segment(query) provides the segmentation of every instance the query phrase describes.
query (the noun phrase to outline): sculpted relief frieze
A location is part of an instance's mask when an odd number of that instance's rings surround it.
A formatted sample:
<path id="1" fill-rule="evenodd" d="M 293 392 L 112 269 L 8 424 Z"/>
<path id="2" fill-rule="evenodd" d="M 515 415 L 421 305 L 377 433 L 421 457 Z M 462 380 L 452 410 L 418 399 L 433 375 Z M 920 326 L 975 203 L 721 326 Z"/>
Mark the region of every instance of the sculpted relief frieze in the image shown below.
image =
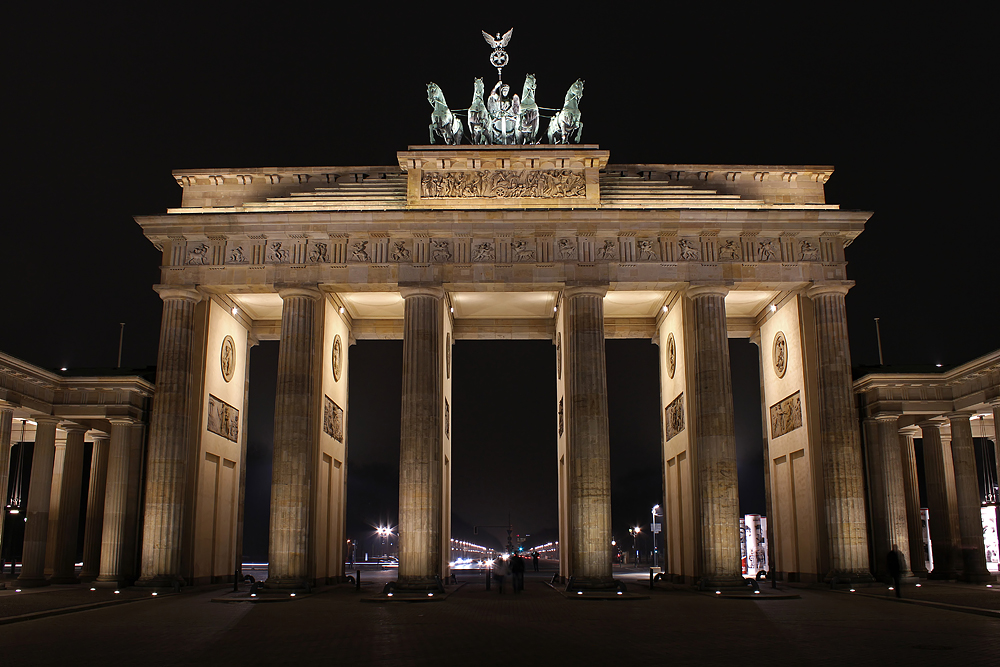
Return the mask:
<path id="1" fill-rule="evenodd" d="M 798 391 L 789 396 L 770 407 L 770 417 L 772 438 L 777 438 L 803 426 L 800 395 Z"/>
<path id="2" fill-rule="evenodd" d="M 549 198 L 586 197 L 586 180 L 583 172 L 567 170 L 481 170 L 477 171 L 424 171 L 421 175 L 421 198 Z"/>

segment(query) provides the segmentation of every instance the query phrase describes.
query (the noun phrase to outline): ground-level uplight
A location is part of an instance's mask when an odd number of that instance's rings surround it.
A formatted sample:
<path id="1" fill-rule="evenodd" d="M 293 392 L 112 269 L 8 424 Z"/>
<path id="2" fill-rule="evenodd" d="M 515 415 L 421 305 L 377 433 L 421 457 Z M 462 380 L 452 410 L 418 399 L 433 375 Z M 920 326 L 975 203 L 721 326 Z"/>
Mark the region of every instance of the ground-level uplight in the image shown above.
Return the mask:
<path id="1" fill-rule="evenodd" d="M 158 593 L 154 591 L 151 595 L 153 596 L 157 596 L 158 594 Z"/>
<path id="2" fill-rule="evenodd" d="M 114 594 L 120 594 L 120 591 L 115 589 Z"/>
<path id="3" fill-rule="evenodd" d="M 620 595 L 624 594 L 620 591 L 619 591 L 615 594 Z"/>
<path id="4" fill-rule="evenodd" d="M 432 593 L 427 593 L 428 597 L 433 597 L 434 594 Z"/>
<path id="5" fill-rule="evenodd" d="M 721 591 L 717 590 L 714 592 L 718 595 L 722 594 L 721 593 Z"/>
<path id="6" fill-rule="evenodd" d="M 392 591 L 391 593 L 390 591 L 387 595 L 388 597 L 392 597 L 393 595 Z"/>
<path id="7" fill-rule="evenodd" d="M 891 586 L 887 589 L 890 591 L 896 590 L 895 589 L 895 588 Z"/>
<path id="8" fill-rule="evenodd" d="M 914 586 L 919 587 L 923 586 L 921 585 L 923 584 L 918 583 Z"/>
<path id="9" fill-rule="evenodd" d="M 296 595 L 295 593 L 291 593 L 290 596 L 291 597 L 295 597 Z"/>
<path id="10" fill-rule="evenodd" d="M 850 591 L 850 592 L 854 593 L 852 592 L 856 592 L 857 591 L 853 588 L 851 588 Z"/>
<path id="11" fill-rule="evenodd" d="M 96 591 L 96 588 L 91 586 L 90 591 Z"/>

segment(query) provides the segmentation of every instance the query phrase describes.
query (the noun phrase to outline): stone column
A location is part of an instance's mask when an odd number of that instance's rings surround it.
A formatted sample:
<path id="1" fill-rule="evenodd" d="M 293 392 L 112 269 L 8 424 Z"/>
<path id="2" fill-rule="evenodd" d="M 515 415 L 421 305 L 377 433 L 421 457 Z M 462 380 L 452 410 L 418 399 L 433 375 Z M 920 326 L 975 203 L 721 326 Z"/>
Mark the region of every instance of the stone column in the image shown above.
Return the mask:
<path id="1" fill-rule="evenodd" d="M 23 545 L 21 574 L 18 578 L 19 585 L 23 587 L 34 587 L 48 585 L 44 572 L 48 532 L 48 520 L 54 458 L 56 430 L 59 419 L 55 417 L 35 417 L 36 425 Z"/>
<path id="2" fill-rule="evenodd" d="M 923 537 L 916 458 L 913 439 L 914 435 L 912 427 L 898 430 L 900 453 L 907 521 L 907 531 L 909 547 L 908 557 L 911 574 L 925 578 L 927 574 L 923 544 Z"/>
<path id="3" fill-rule="evenodd" d="M 269 569 L 266 584 L 269 588 L 301 589 L 307 586 L 309 574 L 309 535 L 312 467 L 319 420 L 315 407 L 318 378 L 321 372 L 316 347 L 318 327 L 322 326 L 320 310 L 321 294 L 317 289 L 302 287 L 288 287 L 278 290 L 283 302 L 276 394 L 269 544 Z"/>
<path id="4" fill-rule="evenodd" d="M 126 558 L 132 557 L 124 548 L 124 536 L 126 527 L 127 500 L 129 477 L 131 419 L 112 419 L 110 443 L 108 448 L 106 482 L 101 539 L 101 548 L 99 574 L 96 581 L 109 587 L 124 585 L 125 579 Z"/>
<path id="5" fill-rule="evenodd" d="M 397 585 L 402 589 L 423 590 L 436 588 L 441 560 L 441 518 L 443 411 L 442 353 L 444 292 L 440 287 L 426 286 L 422 287 L 401 287 L 401 293 L 405 300 L 401 425 L 399 515 L 399 564 Z"/>
<path id="6" fill-rule="evenodd" d="M 93 448 L 90 472 L 84 539 L 83 566 L 79 577 L 81 581 L 93 581 L 100 573 L 101 546 L 104 516 L 109 442 L 106 434 L 98 432 L 93 435 Z"/>
<path id="7" fill-rule="evenodd" d="M 830 567 L 826 580 L 835 578 L 870 579 L 861 456 L 854 399 L 845 304 L 845 296 L 850 287 L 849 283 L 817 284 L 807 291 L 813 305 L 816 334 L 818 373 L 819 438 L 824 497 L 823 515 L 826 521 Z"/>
<path id="8" fill-rule="evenodd" d="M 973 582 L 992 581 L 996 578 L 989 573 L 986 565 L 981 514 L 981 503 L 970 418 L 973 412 L 954 412 L 947 415 L 951 423 L 952 443 L 952 451 L 955 474 L 956 495 L 958 510 L 962 571 L 962 580 Z"/>
<path id="9" fill-rule="evenodd" d="M 87 427 L 72 423 L 63 423 L 62 427 L 66 432 L 66 446 L 60 485 L 58 515 L 53 542 L 50 546 L 54 553 L 53 562 L 53 573 L 49 583 L 67 584 L 80 582 L 76 576 L 75 567 L 78 540 L 84 454 L 84 440 Z"/>
<path id="10" fill-rule="evenodd" d="M 567 405 L 567 434 L 568 470 L 570 478 L 570 529 L 572 536 L 570 559 L 570 589 L 612 589 L 616 586 L 612 574 L 611 491 L 603 300 L 607 290 L 605 286 L 568 287 L 563 293 L 565 361 L 565 398 Z"/>
<path id="11" fill-rule="evenodd" d="M 687 333 L 694 337 L 692 409 L 691 419 L 696 470 L 696 478 L 701 540 L 700 575 L 707 584 L 715 586 L 742 582 L 739 524 L 739 509 L 731 376 L 726 318 L 725 297 L 729 290 L 723 286 L 697 286 L 689 289 L 686 296 L 691 299 L 691 328 Z"/>
<path id="12" fill-rule="evenodd" d="M 993 418 L 993 435 L 994 457 L 996 468 L 996 475 L 994 479 L 1000 484 L 1000 398 L 990 402 L 992 410 Z M 998 498 L 998 508 L 1000 508 L 1000 498 Z M 1000 511 L 998 511 L 998 519 L 1000 519 Z"/>
<path id="13" fill-rule="evenodd" d="M 158 357 L 156 390 L 153 403 L 148 456 L 148 471 L 146 484 L 141 574 L 138 585 L 157 587 L 171 587 L 184 583 L 180 572 L 182 527 L 185 511 L 185 491 L 190 444 L 190 399 L 191 395 L 195 305 L 202 297 L 193 289 L 162 287 L 157 290 L 164 301 Z"/>
<path id="14" fill-rule="evenodd" d="M 872 569 L 881 576 L 887 575 L 886 563 L 888 552 L 894 547 L 909 561 L 909 537 L 907 527 L 906 498 L 904 490 L 904 475 L 900 458 L 898 414 L 880 413 L 875 416 L 875 437 L 868 447 L 870 500 L 873 525 L 872 534 L 875 558 Z M 908 566 L 903 572 L 903 576 L 910 576 L 910 571 Z"/>
<path id="15" fill-rule="evenodd" d="M 925 421 L 918 424 L 922 431 L 923 452 L 928 505 L 932 553 L 934 565 L 929 577 L 933 579 L 951 579 L 956 577 L 955 562 L 956 545 L 948 499 L 944 444 L 940 432 L 941 422 Z"/>
<path id="16" fill-rule="evenodd" d="M 12 444 L 11 439 L 13 412 L 13 406 L 0 400 L 0 554 L 3 554 L 3 545 L 4 523 L 7 516 L 7 509 L 6 509 L 10 460 L 10 455 Z M 0 557 L 0 580 L 3 580 L 3 569 L 4 561 Z"/>

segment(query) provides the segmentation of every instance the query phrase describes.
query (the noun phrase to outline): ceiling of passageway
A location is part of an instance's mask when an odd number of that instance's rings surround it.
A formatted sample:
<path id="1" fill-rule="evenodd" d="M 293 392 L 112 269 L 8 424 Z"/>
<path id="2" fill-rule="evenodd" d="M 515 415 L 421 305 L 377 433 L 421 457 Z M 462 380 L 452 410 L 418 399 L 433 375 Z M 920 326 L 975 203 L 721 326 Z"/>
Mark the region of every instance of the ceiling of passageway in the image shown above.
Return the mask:
<path id="1" fill-rule="evenodd" d="M 456 319 L 543 319 L 552 317 L 558 296 L 557 291 L 535 291 L 531 292 L 453 292 L 449 295 Z M 604 299 L 605 318 L 654 318 L 668 300 L 669 292 L 663 291 L 644 290 L 640 291 L 610 291 Z M 399 292 L 354 292 L 337 294 L 352 317 L 358 319 L 402 319 L 404 312 L 403 300 Z M 281 318 L 282 301 L 277 293 L 234 294 L 229 298 L 253 320 L 277 320 Z M 754 317 L 780 293 L 776 291 L 738 290 L 729 293 L 726 298 L 726 309 L 728 317 Z"/>

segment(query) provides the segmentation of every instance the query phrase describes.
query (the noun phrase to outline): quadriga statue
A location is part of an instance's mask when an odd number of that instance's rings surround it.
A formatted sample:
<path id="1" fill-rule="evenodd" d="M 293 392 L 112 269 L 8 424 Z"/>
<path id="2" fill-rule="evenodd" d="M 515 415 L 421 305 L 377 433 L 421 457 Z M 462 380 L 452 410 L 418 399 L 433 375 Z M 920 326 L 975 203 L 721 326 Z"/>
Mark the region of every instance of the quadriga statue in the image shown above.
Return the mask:
<path id="1" fill-rule="evenodd" d="M 463 125 L 460 119 L 452 113 L 439 86 L 432 82 L 427 84 L 427 98 L 429 103 L 433 108 L 429 130 L 430 144 L 441 143 L 449 145 L 458 145 L 462 143 L 463 131 Z"/>
<path id="2" fill-rule="evenodd" d="M 525 79 L 520 104 L 519 120 L 517 132 L 517 144 L 534 144 L 539 130 L 539 108 L 535 101 L 536 80 L 534 75 L 528 74 Z"/>
<path id="3" fill-rule="evenodd" d="M 484 83 L 482 78 L 476 78 L 474 82 L 474 93 L 472 102 L 468 110 L 468 120 L 469 138 L 472 144 L 483 145 L 488 143 L 488 134 L 489 116 L 487 108 L 484 101 Z"/>

